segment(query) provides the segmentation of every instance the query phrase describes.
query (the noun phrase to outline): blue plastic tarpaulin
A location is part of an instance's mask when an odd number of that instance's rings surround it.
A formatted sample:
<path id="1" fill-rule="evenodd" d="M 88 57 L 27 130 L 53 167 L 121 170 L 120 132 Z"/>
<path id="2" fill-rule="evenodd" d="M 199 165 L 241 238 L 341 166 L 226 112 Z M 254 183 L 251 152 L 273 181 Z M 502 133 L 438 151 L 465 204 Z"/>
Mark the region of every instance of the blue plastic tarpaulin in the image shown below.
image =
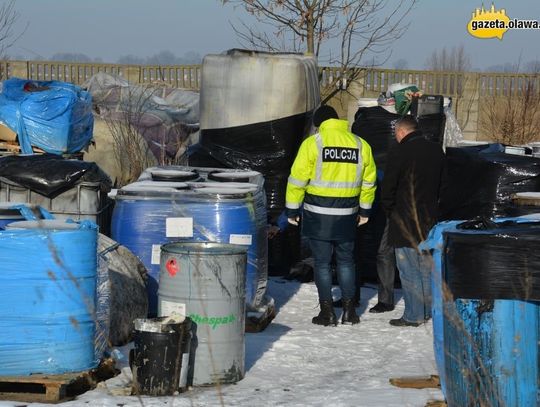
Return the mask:
<path id="1" fill-rule="evenodd" d="M 26 154 L 33 154 L 32 145 L 52 154 L 74 153 L 79 152 L 90 143 L 93 133 L 93 120 L 91 95 L 76 85 L 58 81 L 36 81 L 16 78 L 12 78 L 3 82 L 2 91 L 0 95 L 0 120 L 12 130 L 17 133 L 22 152 Z"/>

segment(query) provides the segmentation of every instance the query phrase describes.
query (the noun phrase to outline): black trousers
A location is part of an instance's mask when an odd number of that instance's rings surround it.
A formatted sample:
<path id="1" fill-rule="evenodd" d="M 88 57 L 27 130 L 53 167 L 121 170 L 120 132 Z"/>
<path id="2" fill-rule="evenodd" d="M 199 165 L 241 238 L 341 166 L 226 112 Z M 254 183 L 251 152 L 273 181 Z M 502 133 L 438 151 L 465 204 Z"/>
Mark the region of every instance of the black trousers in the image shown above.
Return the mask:
<path id="1" fill-rule="evenodd" d="M 388 244 L 388 221 L 386 223 L 378 249 L 376 258 L 377 274 L 379 282 L 378 291 L 378 301 L 387 304 L 394 304 L 394 288 L 396 265 L 396 261 L 394 247 Z"/>

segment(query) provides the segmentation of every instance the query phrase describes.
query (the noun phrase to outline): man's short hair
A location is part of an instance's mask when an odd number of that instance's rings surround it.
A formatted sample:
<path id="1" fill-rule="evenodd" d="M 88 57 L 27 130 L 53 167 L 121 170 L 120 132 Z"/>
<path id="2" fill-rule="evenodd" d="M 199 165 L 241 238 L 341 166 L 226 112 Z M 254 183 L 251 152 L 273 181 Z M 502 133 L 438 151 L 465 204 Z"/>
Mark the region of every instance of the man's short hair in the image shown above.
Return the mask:
<path id="1" fill-rule="evenodd" d="M 313 119 L 313 124 L 316 128 L 320 126 L 323 121 L 330 119 L 338 119 L 339 117 L 335 109 L 330 106 L 326 105 L 322 105 L 314 112 Z"/>
<path id="2" fill-rule="evenodd" d="M 411 132 L 418 130 L 418 123 L 414 116 L 408 115 L 407 115 L 400 118 L 396 121 L 395 125 L 396 129 L 398 127 L 403 128 L 408 131 Z"/>

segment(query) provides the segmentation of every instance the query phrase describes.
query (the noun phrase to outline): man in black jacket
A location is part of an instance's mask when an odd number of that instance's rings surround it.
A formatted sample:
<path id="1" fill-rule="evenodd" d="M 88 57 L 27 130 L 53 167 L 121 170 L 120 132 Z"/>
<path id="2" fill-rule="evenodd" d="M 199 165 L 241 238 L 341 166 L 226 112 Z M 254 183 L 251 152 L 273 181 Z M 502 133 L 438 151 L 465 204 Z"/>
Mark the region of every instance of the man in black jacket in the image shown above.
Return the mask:
<path id="1" fill-rule="evenodd" d="M 402 318 L 390 320 L 390 324 L 396 326 L 419 326 L 431 317 L 431 284 L 430 280 L 431 258 L 418 250 L 418 244 L 426 238 L 429 231 L 436 223 L 439 191 L 444 162 L 444 154 L 440 145 L 427 140 L 418 129 L 418 124 L 412 116 L 405 116 L 396 122 L 395 135 L 399 144 L 389 151 L 386 168 L 381 190 L 381 201 L 389 222 L 388 237 L 390 245 L 394 246 L 405 304 L 405 310 Z"/>

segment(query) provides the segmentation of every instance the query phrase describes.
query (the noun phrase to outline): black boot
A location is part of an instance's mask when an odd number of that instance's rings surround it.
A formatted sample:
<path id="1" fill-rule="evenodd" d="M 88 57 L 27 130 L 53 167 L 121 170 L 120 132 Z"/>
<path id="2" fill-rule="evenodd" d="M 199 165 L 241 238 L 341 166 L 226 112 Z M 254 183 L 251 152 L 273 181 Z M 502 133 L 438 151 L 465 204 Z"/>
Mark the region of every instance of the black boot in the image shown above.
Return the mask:
<path id="1" fill-rule="evenodd" d="M 333 306 L 331 300 L 327 301 L 320 301 L 320 306 L 321 310 L 318 316 L 313 317 L 312 322 L 314 324 L 326 326 L 332 325 L 337 326 L 337 318 L 334 312 Z"/>
<path id="2" fill-rule="evenodd" d="M 351 325 L 358 324 L 360 321 L 359 317 L 356 313 L 354 300 L 350 299 L 343 299 L 343 311 L 342 318 L 341 320 L 342 324 L 353 324 Z"/>

